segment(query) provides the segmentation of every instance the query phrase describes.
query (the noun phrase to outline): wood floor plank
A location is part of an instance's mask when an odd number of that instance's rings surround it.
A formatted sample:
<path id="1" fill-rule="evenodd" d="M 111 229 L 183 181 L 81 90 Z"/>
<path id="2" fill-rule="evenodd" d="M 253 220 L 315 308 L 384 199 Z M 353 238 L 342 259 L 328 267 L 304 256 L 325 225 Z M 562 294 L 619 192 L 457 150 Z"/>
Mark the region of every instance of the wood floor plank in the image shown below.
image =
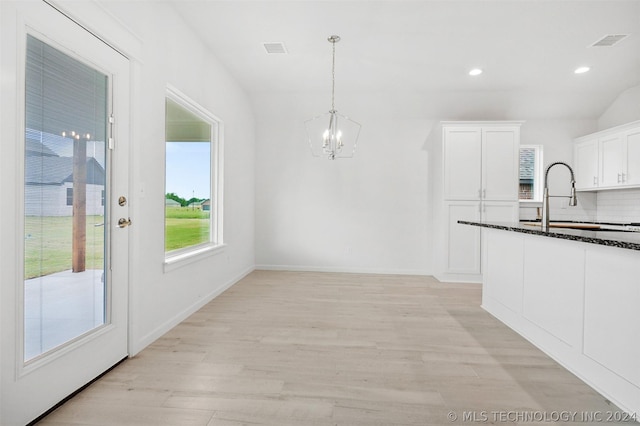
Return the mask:
<path id="1" fill-rule="evenodd" d="M 251 425 L 306 426 L 446 425 L 463 423 L 460 418 L 451 422 L 450 411 L 461 416 L 464 411 L 561 410 L 614 410 L 605 399 L 528 342 L 480 308 L 481 292 L 479 285 L 440 283 L 432 277 L 298 272 L 254 271 L 137 355 L 128 360 L 41 421 L 41 425 L 179 425 L 228 426 Z"/>

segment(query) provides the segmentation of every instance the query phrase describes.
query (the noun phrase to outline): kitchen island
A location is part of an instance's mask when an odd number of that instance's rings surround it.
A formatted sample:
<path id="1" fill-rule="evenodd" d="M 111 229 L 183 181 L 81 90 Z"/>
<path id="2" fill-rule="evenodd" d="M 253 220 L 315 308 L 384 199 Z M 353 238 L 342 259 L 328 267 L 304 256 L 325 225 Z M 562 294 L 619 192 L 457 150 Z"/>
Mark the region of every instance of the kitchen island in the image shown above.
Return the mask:
<path id="1" fill-rule="evenodd" d="M 542 232 L 539 226 L 516 223 L 501 223 L 460 221 L 461 225 L 482 226 L 483 308 L 538 347 L 619 407 L 632 415 L 640 415 L 640 233 L 553 228 L 548 232 Z"/>

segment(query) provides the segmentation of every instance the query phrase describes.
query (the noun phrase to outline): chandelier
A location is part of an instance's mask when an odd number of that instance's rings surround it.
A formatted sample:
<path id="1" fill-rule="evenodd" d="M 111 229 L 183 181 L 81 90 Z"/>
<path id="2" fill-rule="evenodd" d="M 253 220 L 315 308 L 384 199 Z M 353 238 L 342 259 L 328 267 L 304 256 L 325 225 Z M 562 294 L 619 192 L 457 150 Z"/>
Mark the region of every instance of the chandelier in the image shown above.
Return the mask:
<path id="1" fill-rule="evenodd" d="M 355 152 L 361 125 L 345 116 L 338 113 L 335 107 L 335 44 L 340 41 L 340 37 L 336 35 L 332 35 L 327 39 L 332 45 L 332 77 L 331 108 L 328 113 L 313 118 L 304 122 L 312 154 L 317 157 L 324 156 L 331 160 L 338 158 L 352 158 Z"/>

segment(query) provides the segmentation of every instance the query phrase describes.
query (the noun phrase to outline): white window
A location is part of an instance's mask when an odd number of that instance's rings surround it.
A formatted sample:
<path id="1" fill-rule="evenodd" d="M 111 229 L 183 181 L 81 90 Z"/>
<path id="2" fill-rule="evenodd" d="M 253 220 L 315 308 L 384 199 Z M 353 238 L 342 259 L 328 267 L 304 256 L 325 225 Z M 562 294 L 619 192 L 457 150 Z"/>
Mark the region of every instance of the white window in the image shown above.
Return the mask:
<path id="1" fill-rule="evenodd" d="M 169 87 L 166 98 L 165 155 L 165 260 L 167 265 L 189 258 L 211 252 L 222 246 L 222 184 L 221 180 L 222 150 L 221 132 L 222 124 L 216 117 L 175 89 Z"/>
<path id="2" fill-rule="evenodd" d="M 544 148 L 540 145 L 520 145 L 520 152 L 519 188 L 519 200 L 522 202 L 542 202 L 543 184 L 543 162 L 542 157 Z"/>

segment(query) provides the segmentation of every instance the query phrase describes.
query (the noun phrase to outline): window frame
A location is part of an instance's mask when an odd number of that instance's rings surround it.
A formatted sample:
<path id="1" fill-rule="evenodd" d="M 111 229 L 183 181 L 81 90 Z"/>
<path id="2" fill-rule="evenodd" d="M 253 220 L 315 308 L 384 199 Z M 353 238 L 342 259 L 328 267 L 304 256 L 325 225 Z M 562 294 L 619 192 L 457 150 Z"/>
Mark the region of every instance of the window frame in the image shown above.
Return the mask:
<path id="1" fill-rule="evenodd" d="M 169 99 L 207 123 L 211 126 L 210 151 L 210 201 L 214 208 L 210 210 L 210 226 L 209 241 L 170 251 L 164 251 L 164 268 L 165 272 L 223 251 L 225 245 L 223 237 L 223 186 L 224 142 L 223 144 L 224 126 L 223 121 L 173 86 L 167 85 L 165 100 Z M 166 190 L 166 165 L 167 155 L 166 148 L 167 144 L 166 129 L 166 109 L 165 112 L 164 164 L 164 176 L 163 209 Z M 163 210 L 163 249 L 166 239 L 166 210 Z"/>
<path id="2" fill-rule="evenodd" d="M 544 187 L 543 178 L 543 145 L 539 144 L 521 144 L 519 147 L 519 162 L 522 148 L 533 148 L 535 152 L 534 182 L 533 199 L 517 199 L 521 203 L 542 203 L 543 199 L 543 185 Z M 518 185 L 519 183 L 520 176 L 518 173 Z"/>

